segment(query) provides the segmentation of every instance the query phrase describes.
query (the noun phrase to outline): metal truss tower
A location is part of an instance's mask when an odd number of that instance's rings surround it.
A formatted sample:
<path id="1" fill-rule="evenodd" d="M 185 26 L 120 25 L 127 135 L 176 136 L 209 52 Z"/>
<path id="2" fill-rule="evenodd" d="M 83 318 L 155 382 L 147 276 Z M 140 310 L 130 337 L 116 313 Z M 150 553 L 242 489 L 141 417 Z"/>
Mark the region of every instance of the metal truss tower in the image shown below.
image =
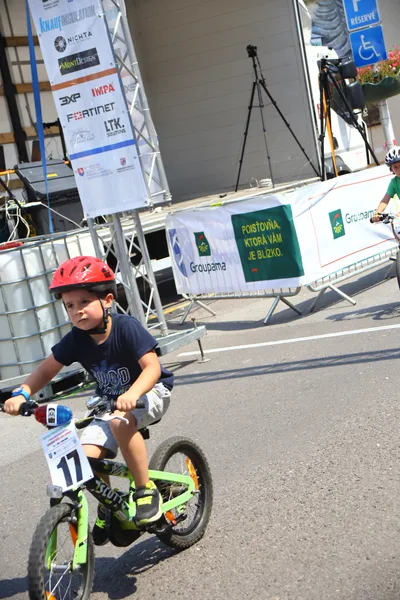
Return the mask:
<path id="1" fill-rule="evenodd" d="M 149 329 L 159 329 L 162 336 L 168 336 L 168 329 L 138 210 L 104 216 L 102 224 L 89 218 L 88 224 L 96 251 L 97 256 L 109 262 L 115 270 L 117 279 L 124 289 L 127 307 L 118 307 L 137 317 L 141 323 Z M 158 145 L 157 137 L 150 113 L 140 74 L 127 19 L 125 4 L 123 0 L 101 0 L 102 5 L 109 32 L 131 119 L 141 167 L 148 193 L 151 208 L 155 203 L 169 202 L 171 197 Z M 146 296 L 140 295 L 137 282 L 139 278 L 144 284 Z"/>

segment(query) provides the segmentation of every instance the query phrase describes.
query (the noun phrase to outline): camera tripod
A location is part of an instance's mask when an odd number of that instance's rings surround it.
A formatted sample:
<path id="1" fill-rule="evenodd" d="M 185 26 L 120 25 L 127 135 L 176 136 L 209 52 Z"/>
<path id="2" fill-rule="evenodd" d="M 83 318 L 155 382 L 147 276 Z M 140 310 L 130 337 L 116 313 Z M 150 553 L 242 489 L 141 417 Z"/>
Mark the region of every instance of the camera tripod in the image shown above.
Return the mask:
<path id="1" fill-rule="evenodd" d="M 319 137 L 321 162 L 322 167 L 321 180 L 325 180 L 325 172 L 324 147 L 325 131 L 327 131 L 330 144 L 334 173 L 336 177 L 339 175 L 336 161 L 334 140 L 331 125 L 331 110 L 332 104 L 335 104 L 337 114 L 346 122 L 354 127 L 360 134 L 364 142 L 366 148 L 368 164 L 370 154 L 378 166 L 379 162 L 372 148 L 369 143 L 364 130 L 358 121 L 354 111 L 335 77 L 335 73 L 339 73 L 342 78 L 341 68 L 348 66 L 346 65 L 341 66 L 340 59 L 332 59 L 322 58 L 319 64 L 320 109 L 320 133 Z M 332 98 L 332 89 L 336 91 L 338 97 L 342 101 L 342 106 Z M 363 107 L 357 104 L 358 109 Z M 348 77 L 353 77 L 351 73 Z"/>
<path id="2" fill-rule="evenodd" d="M 282 119 L 288 129 L 310 165 L 319 178 L 320 174 L 313 164 L 288 122 L 279 108 L 276 102 L 268 91 L 257 52 L 257 46 L 249 45 L 246 48 L 248 55 L 252 60 L 254 75 L 252 86 L 250 101 L 244 135 L 244 138 L 239 161 L 239 167 L 235 189 L 236 193 L 238 189 L 248 132 L 255 93 L 257 89 L 258 105 L 260 112 L 268 162 L 273 187 L 274 185 L 273 176 L 271 166 L 271 159 L 269 153 L 266 136 L 266 130 L 263 112 L 264 105 L 262 95 L 262 89 L 264 91 Z"/>

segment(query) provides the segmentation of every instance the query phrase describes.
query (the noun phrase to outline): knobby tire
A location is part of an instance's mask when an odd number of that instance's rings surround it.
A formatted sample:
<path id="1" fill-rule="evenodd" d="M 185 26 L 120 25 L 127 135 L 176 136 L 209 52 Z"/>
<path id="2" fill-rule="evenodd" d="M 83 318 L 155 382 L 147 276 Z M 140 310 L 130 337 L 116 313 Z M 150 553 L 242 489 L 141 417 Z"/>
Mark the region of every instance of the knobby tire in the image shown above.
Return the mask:
<path id="1" fill-rule="evenodd" d="M 198 500 L 200 506 L 197 511 L 194 525 L 186 531 L 180 532 L 179 529 L 174 527 L 163 533 L 157 533 L 160 540 L 168 546 L 178 550 L 183 550 L 198 542 L 203 536 L 207 527 L 211 514 L 213 498 L 213 488 L 211 472 L 206 458 L 200 447 L 188 438 L 175 436 L 166 440 L 157 448 L 152 457 L 148 469 L 160 471 L 167 470 L 165 467 L 169 460 L 176 454 L 184 454 L 192 463 L 196 471 L 199 483 L 199 490 L 200 492 Z M 165 482 L 156 482 L 163 496 L 168 490 Z"/>
<path id="2" fill-rule="evenodd" d="M 44 515 L 37 526 L 32 542 L 29 555 L 28 568 L 28 587 L 30 600 L 47 600 L 45 579 L 46 561 L 46 550 L 50 540 L 53 531 L 63 522 L 68 522 L 74 511 L 73 505 L 63 502 L 50 508 Z M 95 568 L 94 567 L 94 551 L 93 542 L 89 531 L 87 550 L 87 560 L 86 564 L 81 566 L 84 579 L 80 588 L 76 594 L 70 594 L 66 597 L 76 600 L 88 600 L 92 589 Z M 71 562 L 73 557 L 73 550 L 71 553 Z"/>
<path id="3" fill-rule="evenodd" d="M 400 250 L 399 250 L 396 255 L 396 276 L 399 288 L 400 290 Z"/>

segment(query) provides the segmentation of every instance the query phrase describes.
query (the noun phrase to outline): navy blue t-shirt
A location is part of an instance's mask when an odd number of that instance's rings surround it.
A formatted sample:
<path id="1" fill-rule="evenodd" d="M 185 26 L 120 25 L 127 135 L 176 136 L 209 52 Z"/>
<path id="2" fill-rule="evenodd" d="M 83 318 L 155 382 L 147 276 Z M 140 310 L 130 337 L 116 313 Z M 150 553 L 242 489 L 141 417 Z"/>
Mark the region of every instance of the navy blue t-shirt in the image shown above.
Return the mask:
<path id="1" fill-rule="evenodd" d="M 51 349 L 55 360 L 66 366 L 78 362 L 91 374 L 97 383 L 96 394 L 117 397 L 128 390 L 142 372 L 138 360 L 148 352 L 156 348 L 157 342 L 153 337 L 139 322 L 135 317 L 113 313 L 111 332 L 107 339 L 101 344 L 97 345 L 88 333 L 75 327 L 57 344 Z M 168 389 L 172 390 L 174 377 L 172 373 L 161 366 L 161 375 L 159 381 L 163 383 Z"/>

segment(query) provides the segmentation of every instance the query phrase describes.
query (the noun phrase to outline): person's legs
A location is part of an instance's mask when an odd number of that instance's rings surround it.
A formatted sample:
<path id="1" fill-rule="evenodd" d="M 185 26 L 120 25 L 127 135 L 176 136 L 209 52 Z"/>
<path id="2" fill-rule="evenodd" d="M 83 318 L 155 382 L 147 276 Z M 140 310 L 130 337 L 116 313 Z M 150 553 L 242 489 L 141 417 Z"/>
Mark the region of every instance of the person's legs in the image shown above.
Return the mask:
<path id="1" fill-rule="evenodd" d="M 125 413 L 117 411 L 113 414 L 119 414 L 129 421 L 128 426 L 125 422 L 118 420 L 114 420 L 110 422 L 110 427 L 128 467 L 131 472 L 135 482 L 136 487 L 144 486 L 148 481 L 148 461 L 147 452 L 144 440 L 141 434 L 137 431 L 136 418 L 131 412 Z"/>
<path id="2" fill-rule="evenodd" d="M 170 393 L 162 384 L 157 384 L 154 389 L 144 396 L 145 408 L 126 413 L 119 413 L 128 420 L 129 424 L 119 420 L 110 421 L 110 427 L 128 467 L 132 474 L 136 488 L 131 499 L 136 502 L 136 515 L 135 520 L 138 525 L 144 525 L 158 520 L 162 513 L 162 499 L 154 482 L 149 481 L 147 452 L 144 440 L 139 430 L 162 418 L 169 405 Z"/>
<path id="3" fill-rule="evenodd" d="M 119 413 L 129 420 L 129 425 L 122 421 L 116 420 L 110 422 L 110 427 L 116 440 L 127 465 L 132 474 L 135 484 L 135 489 L 131 489 L 130 502 L 136 504 L 135 522 L 139 526 L 143 526 L 159 519 L 162 514 L 162 499 L 157 488 L 154 483 L 149 481 L 148 468 L 148 460 L 146 448 L 144 440 L 140 432 L 138 431 L 135 416 L 131 412 L 127 413 Z"/>
<path id="4" fill-rule="evenodd" d="M 99 502 L 97 510 L 97 518 L 92 530 L 93 541 L 95 545 L 105 545 L 108 541 L 108 536 L 105 529 L 106 525 L 106 518 L 104 505 Z M 81 444 L 87 457 L 99 459 L 106 458 L 110 451 L 103 447 L 97 446 L 92 444 Z M 110 486 L 110 480 L 108 475 L 95 473 L 99 476 Z"/>

